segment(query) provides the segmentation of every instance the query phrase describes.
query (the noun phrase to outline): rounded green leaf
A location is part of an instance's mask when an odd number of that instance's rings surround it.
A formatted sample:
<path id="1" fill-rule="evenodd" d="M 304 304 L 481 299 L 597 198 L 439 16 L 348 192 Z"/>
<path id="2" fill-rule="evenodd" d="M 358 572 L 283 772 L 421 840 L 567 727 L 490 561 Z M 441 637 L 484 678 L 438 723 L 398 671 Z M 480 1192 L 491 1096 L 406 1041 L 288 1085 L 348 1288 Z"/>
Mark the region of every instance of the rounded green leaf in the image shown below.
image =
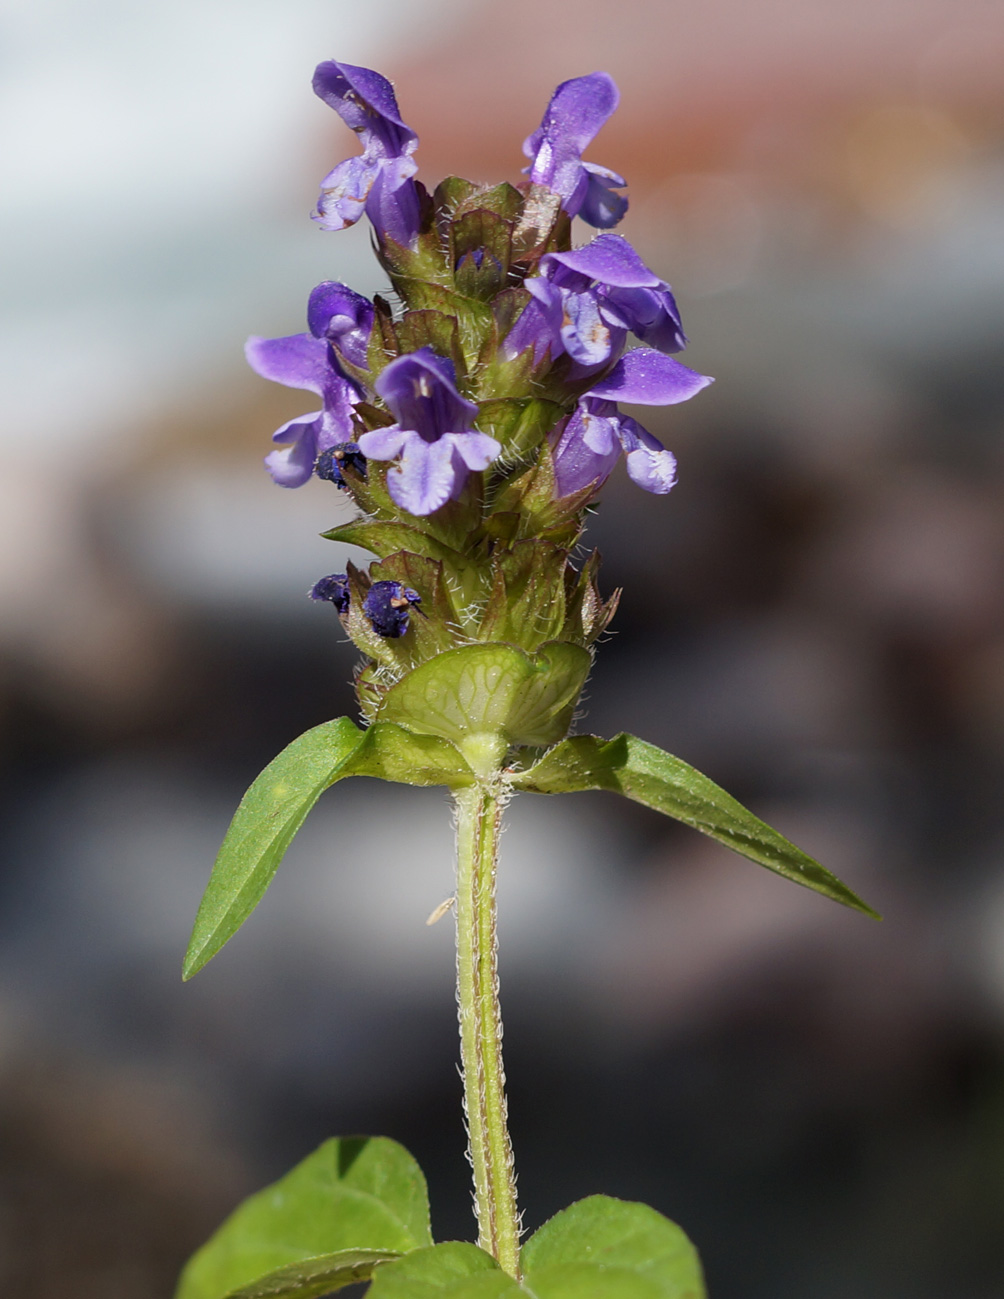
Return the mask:
<path id="1" fill-rule="evenodd" d="M 666 1292 L 655 1282 L 631 1269 L 570 1263 L 533 1271 L 524 1278 L 523 1293 L 538 1299 L 665 1299 Z"/>
<path id="2" fill-rule="evenodd" d="M 519 1296 L 522 1292 L 516 1282 L 500 1268 L 495 1259 L 475 1245 L 462 1242 L 447 1242 L 433 1247 L 417 1250 L 378 1271 L 366 1299 L 499 1299 Z"/>
<path id="3" fill-rule="evenodd" d="M 871 917 L 882 918 L 826 868 L 750 812 L 717 784 L 683 761 L 635 737 L 623 733 L 608 742 L 594 736 L 577 736 L 557 745 L 538 762 L 512 778 L 513 787 L 545 794 L 601 789 L 617 792 L 705 833 L 736 852 L 793 881 Z"/>
<path id="4" fill-rule="evenodd" d="M 283 1178 L 242 1203 L 184 1268 L 175 1299 L 265 1299 L 266 1295 L 293 1299 L 310 1299 L 369 1276 L 375 1265 L 431 1243 L 426 1185 L 420 1168 L 404 1148 L 387 1138 L 330 1139 Z"/>
<path id="5" fill-rule="evenodd" d="M 380 721 L 393 721 L 413 731 L 439 736 L 460 746 L 473 735 L 500 735 L 510 745 L 540 746 L 552 743 L 566 733 L 573 711 L 591 665 L 590 653 L 581 647 L 563 642 L 550 642 L 531 655 L 503 642 L 476 644 L 451 649 L 420 665 L 388 691 L 377 716 Z"/>
<path id="6" fill-rule="evenodd" d="M 527 1241 L 520 1254 L 528 1289 L 540 1299 L 584 1299 L 589 1296 L 613 1299 L 635 1295 L 640 1299 L 703 1299 L 705 1292 L 698 1254 L 682 1229 L 648 1205 L 597 1195 L 578 1202 L 554 1216 Z"/>

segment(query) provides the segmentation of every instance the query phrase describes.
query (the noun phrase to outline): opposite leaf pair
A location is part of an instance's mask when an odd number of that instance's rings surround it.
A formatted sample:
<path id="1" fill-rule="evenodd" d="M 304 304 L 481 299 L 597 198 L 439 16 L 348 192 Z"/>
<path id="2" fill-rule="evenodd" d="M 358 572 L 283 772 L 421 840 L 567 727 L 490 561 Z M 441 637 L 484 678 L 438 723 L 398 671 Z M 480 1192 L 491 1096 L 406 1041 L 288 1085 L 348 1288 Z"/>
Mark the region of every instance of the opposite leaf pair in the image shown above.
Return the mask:
<path id="1" fill-rule="evenodd" d="M 520 1256 L 522 1281 L 505 1273 L 491 1256 L 471 1243 L 453 1242 L 433 1245 L 424 1176 L 406 1149 L 385 1138 L 331 1139 L 279 1181 L 243 1203 L 187 1265 L 175 1299 L 311 1299 L 371 1278 L 370 1299 L 592 1299 L 703 1299 L 705 1292 L 697 1253 L 681 1229 L 648 1206 L 594 1195 L 557 1214 L 523 1245 Z"/>

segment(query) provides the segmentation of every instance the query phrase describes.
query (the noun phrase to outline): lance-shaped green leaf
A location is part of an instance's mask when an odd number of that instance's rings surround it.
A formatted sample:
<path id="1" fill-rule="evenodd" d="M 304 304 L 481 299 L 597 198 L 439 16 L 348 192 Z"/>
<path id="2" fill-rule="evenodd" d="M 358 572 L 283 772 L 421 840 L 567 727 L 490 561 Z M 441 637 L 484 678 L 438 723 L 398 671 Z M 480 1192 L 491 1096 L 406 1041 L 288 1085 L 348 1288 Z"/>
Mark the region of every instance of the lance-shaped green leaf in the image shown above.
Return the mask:
<path id="1" fill-rule="evenodd" d="M 641 1296 L 651 1293 L 662 1299 L 705 1299 L 702 1271 L 697 1252 L 681 1228 L 647 1205 L 596 1195 L 571 1205 L 544 1224 L 524 1245 L 520 1256 L 528 1289 L 542 1299 L 560 1295 L 620 1294 Z M 600 1284 L 606 1277 L 608 1289 Z M 628 1286 L 632 1277 L 636 1288 Z"/>
<path id="2" fill-rule="evenodd" d="M 284 749 L 252 784 L 238 808 L 220 850 L 196 918 L 183 969 L 185 980 L 197 973 L 237 931 L 261 900 L 296 832 L 323 791 L 342 778 L 353 775 L 371 776 L 403 783 L 457 787 L 471 782 L 474 775 L 459 752 L 441 738 L 415 735 L 399 726 L 378 724 L 363 732 L 345 717 L 311 729 Z"/>
<path id="3" fill-rule="evenodd" d="M 623 733 L 608 742 L 594 736 L 578 736 L 557 745 L 536 764 L 512 777 L 513 787 L 546 794 L 602 789 L 620 793 L 705 833 L 740 854 L 796 882 L 874 918 L 881 917 L 828 870 L 758 818 L 707 777 L 679 759 L 635 737 Z"/>
<path id="4" fill-rule="evenodd" d="M 378 714 L 380 721 L 393 721 L 413 731 L 439 736 L 461 747 L 473 736 L 497 735 L 508 745 L 540 746 L 552 743 L 567 731 L 573 711 L 591 665 L 590 653 L 581 647 L 552 641 L 531 655 L 509 644 L 492 643 L 476 644 L 451 649 L 418 666 L 387 692 Z"/>
<path id="5" fill-rule="evenodd" d="M 370 1277 L 375 1266 L 431 1244 L 426 1184 L 419 1166 L 403 1147 L 385 1138 L 330 1139 L 281 1179 L 243 1202 L 190 1261 L 180 1279 L 175 1299 L 311 1299 Z"/>

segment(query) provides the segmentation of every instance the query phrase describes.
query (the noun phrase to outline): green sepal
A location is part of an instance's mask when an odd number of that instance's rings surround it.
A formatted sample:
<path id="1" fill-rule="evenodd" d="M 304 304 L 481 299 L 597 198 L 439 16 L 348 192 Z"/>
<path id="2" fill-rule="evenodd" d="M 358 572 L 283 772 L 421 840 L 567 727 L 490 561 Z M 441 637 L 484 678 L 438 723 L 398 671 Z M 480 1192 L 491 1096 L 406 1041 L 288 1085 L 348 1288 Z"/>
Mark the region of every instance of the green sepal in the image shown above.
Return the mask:
<path id="1" fill-rule="evenodd" d="M 454 365 L 457 383 L 462 386 L 467 374 L 467 364 L 460 338 L 460 329 L 457 317 L 438 309 L 423 308 L 408 310 L 395 326 L 397 337 L 403 353 L 412 353 L 428 345 L 437 355 L 451 360 Z"/>
<path id="2" fill-rule="evenodd" d="M 488 302 L 507 285 L 513 224 L 495 213 L 482 207 L 465 213 L 450 222 L 449 231 L 451 263 L 455 266 L 455 283 L 460 293 Z M 480 266 L 476 263 L 478 253 L 483 253 Z"/>
<path id="3" fill-rule="evenodd" d="M 174 1299 L 312 1299 L 369 1277 L 376 1266 L 431 1244 L 427 1190 L 421 1169 L 405 1149 L 387 1138 L 329 1139 L 281 1179 L 243 1202 L 185 1266 Z"/>
<path id="4" fill-rule="evenodd" d="M 465 742 L 479 736 L 499 736 L 507 745 L 536 746 L 551 744 L 566 733 L 591 664 L 591 656 L 583 647 L 561 642 L 549 642 L 532 655 L 510 644 L 488 643 L 457 647 L 421 664 L 388 691 L 378 712 L 379 720 L 393 721 L 414 731 L 447 739 L 466 752 Z"/>
<path id="5" fill-rule="evenodd" d="M 511 778 L 515 788 L 546 794 L 602 789 L 619 793 L 705 833 L 736 852 L 793 881 L 874 918 L 881 917 L 828 870 L 758 818 L 714 782 L 683 761 L 635 737 L 623 733 L 608 741 L 587 734 L 563 741 L 532 766 Z"/>
<path id="6" fill-rule="evenodd" d="M 394 281 L 395 289 L 411 310 L 434 311 L 457 320 L 459 351 L 441 353 L 456 360 L 458 353 L 462 359 L 458 367 L 458 379 L 462 384 L 468 368 L 473 367 L 492 327 L 492 313 L 489 304 L 447 287 L 427 281 L 398 277 Z M 396 327 L 403 351 L 418 350 L 406 344 L 399 320 Z M 430 345 L 435 347 L 434 341 L 426 340 Z"/>
<path id="7" fill-rule="evenodd" d="M 556 640 L 565 625 L 565 571 L 568 553 L 547 542 L 535 540 L 517 542 L 510 551 L 501 552 L 493 559 L 494 581 L 478 634 L 485 641 L 511 642 L 527 650 L 534 650 L 546 642 Z"/>
<path id="8" fill-rule="evenodd" d="M 367 350 L 367 362 L 368 372 L 364 386 L 372 387 L 374 381 L 388 364 L 400 354 L 400 348 L 397 338 L 391 305 L 379 293 L 373 296 L 374 318 Z"/>
<path id="9" fill-rule="evenodd" d="M 437 187 L 433 195 L 433 201 L 441 231 L 445 236 L 450 222 L 471 211 L 482 209 L 492 212 L 510 222 L 517 220 L 521 214 L 524 202 L 523 195 L 506 181 L 491 187 L 458 177 L 452 176 L 444 179 Z"/>
<path id="10" fill-rule="evenodd" d="M 502 351 L 502 344 L 521 314 L 533 299 L 525 287 L 513 286 L 497 294 L 491 305 L 491 323 L 485 334 L 478 360 L 476 375 L 479 396 L 485 400 L 508 399 L 549 395 L 540 391 L 547 385 L 552 362 L 549 346 L 538 358 L 533 347 L 528 347 L 516 356 L 507 358 Z M 556 393 L 559 405 L 566 400 L 566 394 Z"/>
<path id="11" fill-rule="evenodd" d="M 482 401 L 475 425 L 478 429 L 494 437 L 503 445 L 501 464 L 510 472 L 532 456 L 563 414 L 562 408 L 553 402 L 534 398 L 510 399 Z"/>
<path id="12" fill-rule="evenodd" d="M 460 568 L 467 561 L 463 554 L 441 542 L 427 532 L 413 525 L 389 520 L 356 519 L 345 524 L 339 525 L 321 534 L 326 539 L 361 547 L 382 558 L 401 550 L 406 550 L 433 560 L 440 560 Z"/>
<path id="13" fill-rule="evenodd" d="M 591 486 L 564 497 L 557 497 L 553 458 L 549 445 L 546 441 L 541 445 L 535 465 L 518 477 L 508 481 L 495 498 L 494 508 L 502 512 L 516 512 L 520 514 L 519 536 L 524 539 L 545 538 L 561 544 L 567 536 L 569 549 L 581 530 L 580 512 L 595 492 Z"/>
<path id="14" fill-rule="evenodd" d="M 594 548 L 579 573 L 568 566 L 565 571 L 566 583 L 566 620 L 561 639 L 581 640 L 584 645 L 591 645 L 609 624 L 617 610 L 621 594 L 619 587 L 605 602 L 599 593 L 597 578 L 601 555 Z"/>
<path id="15" fill-rule="evenodd" d="M 316 727 L 291 742 L 259 775 L 245 795 L 225 836 L 199 908 L 183 966 L 184 980 L 199 972 L 236 932 L 261 900 L 296 832 L 324 790 L 346 776 L 359 775 L 418 785 L 444 785 L 453 788 L 471 783 L 474 774 L 458 750 L 440 738 L 434 742 L 395 725 L 376 724 L 363 732 L 345 717 Z"/>
<path id="16" fill-rule="evenodd" d="M 367 1299 L 498 1299 L 524 1294 L 516 1281 L 501 1269 L 495 1259 L 475 1245 L 464 1242 L 446 1242 L 434 1246 L 413 1251 L 396 1262 L 380 1268 L 367 1295 Z"/>

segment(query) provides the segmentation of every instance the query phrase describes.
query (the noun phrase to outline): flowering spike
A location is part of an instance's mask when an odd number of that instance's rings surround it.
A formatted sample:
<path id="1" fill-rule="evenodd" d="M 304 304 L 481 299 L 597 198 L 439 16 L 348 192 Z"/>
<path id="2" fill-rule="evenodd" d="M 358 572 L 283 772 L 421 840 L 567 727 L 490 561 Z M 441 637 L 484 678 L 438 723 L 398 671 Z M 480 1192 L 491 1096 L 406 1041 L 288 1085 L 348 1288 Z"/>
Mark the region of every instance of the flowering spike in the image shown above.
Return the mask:
<path id="1" fill-rule="evenodd" d="M 379 558 L 365 572 L 353 566 L 318 583 L 311 595 L 336 604 L 348 634 L 368 659 L 356 677 L 360 706 L 368 721 L 381 718 L 384 699 L 426 664 L 472 644 L 502 644 L 532 655 L 548 644 L 588 651 L 614 611 L 598 592 L 595 560 L 582 573 L 572 566 L 589 506 L 622 456 L 631 481 L 650 493 L 667 494 L 676 482 L 676 461 L 662 443 L 618 404 L 670 405 L 693 396 L 711 381 L 672 358 L 687 345 L 677 304 L 669 286 L 618 233 L 600 233 L 582 247 L 571 246 L 572 215 L 609 227 L 624 210 L 620 178 L 582 161 L 583 152 L 617 105 L 618 89 L 605 72 L 572 79 L 557 87 L 540 127 L 524 145 L 530 160 L 528 185 L 487 187 L 454 176 L 441 181 L 430 200 L 414 180 L 416 136 L 401 118 L 391 84 L 374 71 L 332 61 L 318 66 L 314 89 L 360 137 L 362 154 L 337 166 L 323 184 L 318 220 L 337 229 L 368 213 L 377 232 L 377 255 L 402 305 L 364 296 L 334 279 L 315 286 L 307 302 L 307 334 L 249 341 L 246 355 L 258 374 L 318 394 L 321 408 L 279 428 L 266 467 L 279 484 L 297 487 L 314 475 L 339 487 L 361 514 L 324 535 L 371 549 Z M 563 696 L 559 712 L 513 734 L 553 735 L 566 728 L 575 706 Z M 546 676 L 560 658 L 548 653 L 538 670 Z M 631 334 L 643 345 L 629 351 Z"/>

